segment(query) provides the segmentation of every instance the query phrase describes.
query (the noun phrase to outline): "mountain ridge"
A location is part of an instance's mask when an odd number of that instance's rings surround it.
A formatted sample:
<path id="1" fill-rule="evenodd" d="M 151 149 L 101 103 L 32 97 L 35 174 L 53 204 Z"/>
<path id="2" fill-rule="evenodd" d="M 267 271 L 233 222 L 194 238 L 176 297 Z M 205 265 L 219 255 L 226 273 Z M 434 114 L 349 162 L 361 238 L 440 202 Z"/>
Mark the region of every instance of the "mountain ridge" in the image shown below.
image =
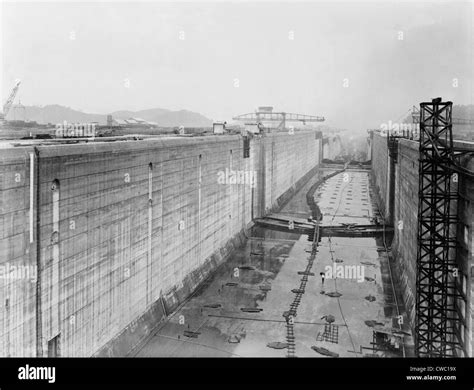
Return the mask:
<path id="1" fill-rule="evenodd" d="M 56 104 L 41 106 L 13 106 L 7 116 L 7 120 L 22 120 L 35 121 L 42 124 L 53 123 L 51 124 L 61 123 L 64 121 L 86 123 L 97 122 L 103 125 L 107 124 L 107 114 L 100 114 L 83 112 L 72 108 Z M 183 109 L 175 111 L 161 108 L 151 108 L 137 111 L 127 110 L 118 110 L 109 114 L 115 119 L 127 119 L 133 117 L 140 118 L 149 121 L 156 122 L 159 126 L 166 127 L 182 126 L 187 127 L 208 127 L 212 126 L 212 120 L 199 113 Z"/>

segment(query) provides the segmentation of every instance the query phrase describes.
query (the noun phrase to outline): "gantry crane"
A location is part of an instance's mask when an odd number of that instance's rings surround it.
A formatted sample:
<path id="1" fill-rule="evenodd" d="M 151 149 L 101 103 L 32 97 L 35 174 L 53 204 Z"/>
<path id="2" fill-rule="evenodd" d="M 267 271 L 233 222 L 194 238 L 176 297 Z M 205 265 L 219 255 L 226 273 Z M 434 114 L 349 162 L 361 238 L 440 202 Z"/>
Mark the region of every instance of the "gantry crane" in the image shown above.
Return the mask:
<path id="1" fill-rule="evenodd" d="M 12 105 L 20 85 L 21 81 L 22 80 L 17 80 L 14 87 L 11 92 L 7 100 L 3 106 L 3 113 L 0 113 L 0 120 L 4 120 L 7 116 L 10 109 Z"/>
<path id="2" fill-rule="evenodd" d="M 271 107 L 260 107 L 257 111 L 253 113 L 244 114 L 231 118 L 234 120 L 252 122 L 256 122 L 257 124 L 263 122 L 280 122 L 277 127 L 277 130 L 286 130 L 286 122 L 302 122 L 304 125 L 307 122 L 322 122 L 326 119 L 324 117 L 307 115 L 290 113 L 282 112 L 273 112 Z"/>

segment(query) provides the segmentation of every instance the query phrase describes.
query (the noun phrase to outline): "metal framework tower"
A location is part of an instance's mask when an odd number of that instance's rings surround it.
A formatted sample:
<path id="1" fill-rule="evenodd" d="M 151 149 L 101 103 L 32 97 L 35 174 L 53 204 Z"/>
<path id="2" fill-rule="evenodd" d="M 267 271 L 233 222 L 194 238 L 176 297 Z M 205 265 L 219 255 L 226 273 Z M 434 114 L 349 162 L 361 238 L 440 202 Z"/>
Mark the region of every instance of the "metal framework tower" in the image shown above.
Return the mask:
<path id="1" fill-rule="evenodd" d="M 418 232 L 415 344 L 416 354 L 421 357 L 442 357 L 455 356 L 460 346 L 455 330 L 457 315 L 455 307 L 456 291 L 456 205 L 454 201 L 458 196 L 452 183 L 454 154 L 452 134 L 452 102 L 443 102 L 439 98 L 420 104 L 420 138 Z"/>

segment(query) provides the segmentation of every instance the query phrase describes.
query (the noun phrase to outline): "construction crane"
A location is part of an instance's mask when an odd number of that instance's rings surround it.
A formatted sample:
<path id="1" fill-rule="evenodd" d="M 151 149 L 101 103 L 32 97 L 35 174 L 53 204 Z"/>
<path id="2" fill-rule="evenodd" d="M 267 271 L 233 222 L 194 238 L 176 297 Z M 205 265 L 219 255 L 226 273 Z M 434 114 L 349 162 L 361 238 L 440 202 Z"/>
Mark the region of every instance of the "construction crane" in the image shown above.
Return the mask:
<path id="1" fill-rule="evenodd" d="M 302 122 L 304 125 L 307 122 L 321 122 L 326 121 L 324 117 L 290 113 L 280 112 L 273 112 L 273 107 L 259 107 L 257 111 L 253 113 L 244 114 L 231 118 L 234 120 L 259 123 L 264 122 L 279 122 L 276 130 L 286 130 L 286 122 Z"/>
<path id="2" fill-rule="evenodd" d="M 21 81 L 22 80 L 17 80 L 14 87 L 11 92 L 7 100 L 3 106 L 3 113 L 0 113 L 0 119 L 3 120 L 7 117 L 9 111 L 12 105 L 20 85 Z"/>

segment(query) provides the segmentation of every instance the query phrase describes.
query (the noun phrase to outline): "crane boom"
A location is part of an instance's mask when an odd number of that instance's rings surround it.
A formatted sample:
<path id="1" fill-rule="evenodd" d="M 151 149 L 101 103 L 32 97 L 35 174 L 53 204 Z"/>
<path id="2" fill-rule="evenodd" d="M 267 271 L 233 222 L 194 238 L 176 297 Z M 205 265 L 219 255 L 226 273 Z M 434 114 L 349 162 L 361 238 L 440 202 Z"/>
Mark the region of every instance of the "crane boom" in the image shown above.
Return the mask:
<path id="1" fill-rule="evenodd" d="M 3 106 L 3 117 L 7 118 L 6 117 L 13 103 L 15 97 L 19 88 L 19 86 L 21 82 L 22 81 L 18 80 L 15 85 L 10 94 L 7 100 Z"/>

